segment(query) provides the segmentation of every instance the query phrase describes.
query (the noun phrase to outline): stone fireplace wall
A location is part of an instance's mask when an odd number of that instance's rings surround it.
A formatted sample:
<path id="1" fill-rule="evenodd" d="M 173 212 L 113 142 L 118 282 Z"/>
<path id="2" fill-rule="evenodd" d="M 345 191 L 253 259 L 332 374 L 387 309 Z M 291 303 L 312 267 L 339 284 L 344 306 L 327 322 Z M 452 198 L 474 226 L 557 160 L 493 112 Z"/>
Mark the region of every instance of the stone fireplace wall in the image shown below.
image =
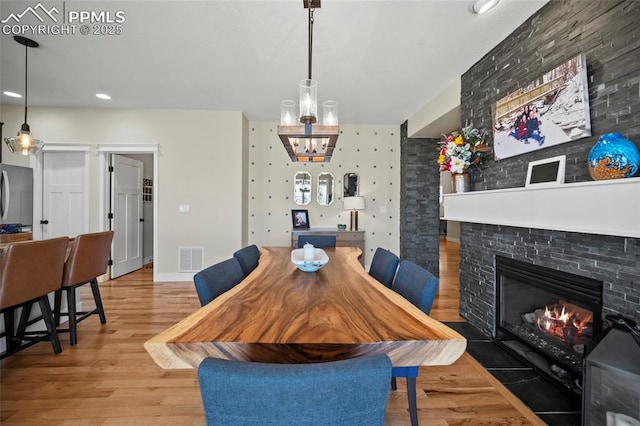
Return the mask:
<path id="1" fill-rule="evenodd" d="M 492 123 L 491 106 L 499 99 L 523 86 L 563 62 L 581 53 L 585 53 L 589 86 L 589 100 L 593 136 L 499 161 L 489 159 L 473 173 L 475 190 L 482 190 L 524 187 L 528 162 L 565 154 L 567 158 L 565 181 L 569 183 L 590 181 L 586 160 L 589 151 L 601 134 L 618 131 L 640 146 L 640 29 L 637 23 L 640 18 L 640 1 L 597 1 L 555 0 L 550 2 L 478 62 L 462 76 L 462 122 L 490 130 Z M 460 312 L 469 322 L 492 336 L 494 329 L 494 257 L 496 253 L 528 262 L 602 280 L 604 284 L 604 314 L 616 312 L 640 320 L 640 239 L 511 227 L 464 223 L 461 227 Z M 610 208 L 624 208 L 626 199 Z"/>
<path id="2" fill-rule="evenodd" d="M 440 173 L 433 160 L 437 147 L 438 139 L 418 138 L 407 138 L 407 121 L 401 125 L 401 162 L 400 215 L 402 219 L 400 223 L 400 257 L 413 262 L 425 268 L 435 275 L 439 276 L 439 212 L 438 193 L 437 189 L 440 183 Z M 425 188 L 435 188 L 435 190 L 425 190 Z"/>
<path id="3" fill-rule="evenodd" d="M 495 254 L 578 275 L 603 281 L 603 314 L 618 313 L 640 320 L 640 239 L 574 233 L 467 223 L 461 225 L 460 312 L 468 321 L 492 337 L 495 331 Z"/>
<path id="4" fill-rule="evenodd" d="M 586 161 L 589 151 L 601 134 L 619 132 L 640 146 L 640 45 L 640 1 L 624 1 L 552 0 L 464 74 L 461 79 L 461 96 L 462 122 L 486 129 L 492 129 L 492 107 L 497 100 L 516 90 L 576 55 L 584 53 L 586 57 L 590 111 L 593 136 L 498 161 L 488 159 L 474 174 L 475 190 L 524 187 L 528 162 L 565 154 L 567 158 L 565 182 L 591 181 Z"/>

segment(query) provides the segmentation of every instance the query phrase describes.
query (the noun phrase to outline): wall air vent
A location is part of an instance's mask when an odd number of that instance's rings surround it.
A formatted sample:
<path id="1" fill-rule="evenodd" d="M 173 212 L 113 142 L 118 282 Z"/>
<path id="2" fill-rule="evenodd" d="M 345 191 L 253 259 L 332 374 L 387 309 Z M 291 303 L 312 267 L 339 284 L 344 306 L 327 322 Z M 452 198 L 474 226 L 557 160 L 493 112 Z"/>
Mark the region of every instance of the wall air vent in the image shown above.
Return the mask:
<path id="1" fill-rule="evenodd" d="M 179 272 L 198 272 L 204 268 L 203 264 L 204 260 L 204 247 L 179 247 L 178 259 L 179 267 Z"/>

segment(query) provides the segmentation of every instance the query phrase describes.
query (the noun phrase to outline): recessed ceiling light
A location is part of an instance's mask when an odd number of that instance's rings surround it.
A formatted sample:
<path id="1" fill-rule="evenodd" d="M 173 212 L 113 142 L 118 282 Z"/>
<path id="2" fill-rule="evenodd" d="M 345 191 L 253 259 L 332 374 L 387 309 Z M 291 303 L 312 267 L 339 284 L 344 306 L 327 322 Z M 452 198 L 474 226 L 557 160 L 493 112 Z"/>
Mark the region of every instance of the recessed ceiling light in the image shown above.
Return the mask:
<path id="1" fill-rule="evenodd" d="M 486 12 L 494 7 L 498 4 L 500 0 L 476 0 L 474 4 L 473 5 L 473 9 L 474 13 L 479 14 L 485 13 Z"/>
<path id="2" fill-rule="evenodd" d="M 15 98 L 22 98 L 22 95 L 18 93 L 8 91 L 4 91 L 3 94 L 5 94 L 7 96 Z"/>
<path id="3" fill-rule="evenodd" d="M 106 100 L 110 100 L 111 98 L 111 96 L 102 93 L 98 93 L 97 95 L 96 93 L 96 97 L 100 99 Z"/>

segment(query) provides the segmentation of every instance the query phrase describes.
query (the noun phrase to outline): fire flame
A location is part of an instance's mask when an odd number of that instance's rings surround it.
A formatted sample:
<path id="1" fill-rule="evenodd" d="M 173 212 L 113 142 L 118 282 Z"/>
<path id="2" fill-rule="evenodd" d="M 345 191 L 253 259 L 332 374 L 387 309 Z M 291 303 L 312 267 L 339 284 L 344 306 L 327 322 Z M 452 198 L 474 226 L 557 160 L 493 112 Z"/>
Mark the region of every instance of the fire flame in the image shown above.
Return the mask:
<path id="1" fill-rule="evenodd" d="M 580 311 L 578 307 L 574 310 L 569 309 L 563 304 L 556 304 L 551 307 L 545 306 L 544 315 L 537 318 L 537 323 L 538 327 L 547 333 L 555 336 L 568 343 L 573 343 L 589 325 L 592 319 L 592 315 L 586 311 Z"/>

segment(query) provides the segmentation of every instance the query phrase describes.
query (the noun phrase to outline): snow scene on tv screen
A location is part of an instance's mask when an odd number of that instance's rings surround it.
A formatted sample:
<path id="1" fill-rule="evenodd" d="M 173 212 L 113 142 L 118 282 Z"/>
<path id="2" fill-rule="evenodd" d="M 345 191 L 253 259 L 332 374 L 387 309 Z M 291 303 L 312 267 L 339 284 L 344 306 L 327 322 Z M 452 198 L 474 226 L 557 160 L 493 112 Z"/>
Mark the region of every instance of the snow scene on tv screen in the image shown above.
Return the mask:
<path id="1" fill-rule="evenodd" d="M 522 88 L 497 101 L 494 107 L 494 123 L 493 130 L 495 159 L 499 160 L 586 137 L 591 136 L 586 67 L 584 55 L 578 55 L 554 69 Z"/>

